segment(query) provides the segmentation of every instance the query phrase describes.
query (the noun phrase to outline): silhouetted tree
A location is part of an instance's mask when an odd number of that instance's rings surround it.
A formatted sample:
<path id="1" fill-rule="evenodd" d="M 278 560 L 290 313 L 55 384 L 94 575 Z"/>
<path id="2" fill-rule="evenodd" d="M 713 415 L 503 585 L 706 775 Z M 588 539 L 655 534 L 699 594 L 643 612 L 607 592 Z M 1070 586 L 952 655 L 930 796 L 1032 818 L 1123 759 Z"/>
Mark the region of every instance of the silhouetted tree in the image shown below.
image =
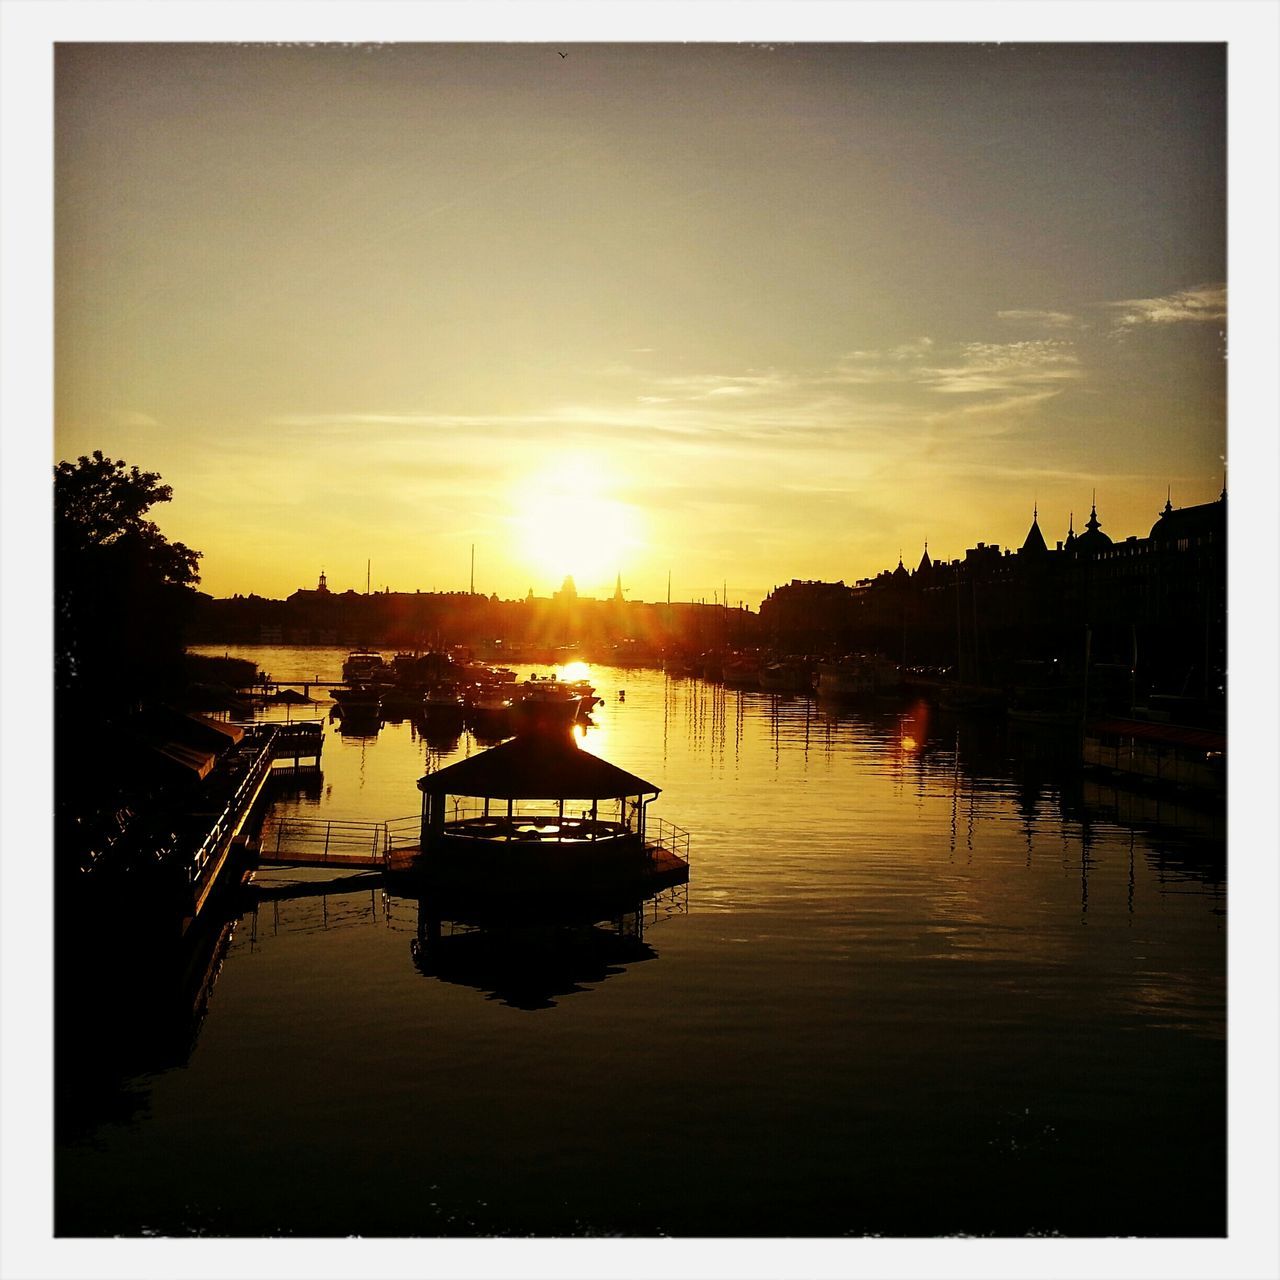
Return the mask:
<path id="1" fill-rule="evenodd" d="M 55 520 L 55 664 L 59 720 L 80 719 L 91 706 L 94 719 L 170 690 L 180 681 L 183 649 L 182 625 L 192 599 L 199 554 L 179 542 L 170 542 L 146 515 L 155 504 L 171 501 L 172 488 L 160 482 L 160 476 L 95 452 L 72 463 L 60 462 L 54 470 Z"/>

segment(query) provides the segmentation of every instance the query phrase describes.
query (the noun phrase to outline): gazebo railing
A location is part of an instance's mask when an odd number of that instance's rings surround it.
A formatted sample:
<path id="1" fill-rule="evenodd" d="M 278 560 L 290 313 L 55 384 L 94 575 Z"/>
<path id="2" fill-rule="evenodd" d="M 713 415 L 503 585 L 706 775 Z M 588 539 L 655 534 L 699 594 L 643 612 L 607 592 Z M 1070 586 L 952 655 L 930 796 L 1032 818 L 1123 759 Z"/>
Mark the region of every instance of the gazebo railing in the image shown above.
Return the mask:
<path id="1" fill-rule="evenodd" d="M 445 808 L 444 821 L 449 824 L 477 817 L 504 817 L 508 815 L 507 801 L 503 799 L 491 799 L 486 806 L 482 799 L 457 797 L 449 797 Z M 523 819 L 559 815 L 560 811 L 557 800 L 517 800 L 511 804 L 510 815 L 514 818 Z M 563 814 L 565 818 L 590 818 L 592 814 L 591 802 L 578 799 L 564 801 Z M 623 822 L 623 817 L 616 799 L 597 801 L 596 816 L 601 820 Z"/>

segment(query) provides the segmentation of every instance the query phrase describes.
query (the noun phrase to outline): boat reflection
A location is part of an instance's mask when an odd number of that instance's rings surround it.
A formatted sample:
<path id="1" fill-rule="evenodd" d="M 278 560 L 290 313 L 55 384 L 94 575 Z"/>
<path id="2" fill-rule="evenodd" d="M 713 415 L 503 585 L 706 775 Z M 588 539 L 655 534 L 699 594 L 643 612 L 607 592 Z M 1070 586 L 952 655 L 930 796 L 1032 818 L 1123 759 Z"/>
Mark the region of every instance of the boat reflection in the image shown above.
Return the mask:
<path id="1" fill-rule="evenodd" d="M 424 976 L 473 989 L 508 1007 L 529 1011 L 552 1009 L 562 998 L 590 990 L 634 964 L 656 959 L 658 954 L 646 938 L 647 931 L 669 916 L 687 913 L 687 885 L 679 885 L 637 902 L 623 899 L 589 898 L 544 902 L 531 909 L 509 904 L 435 896 L 419 900 L 417 935 L 410 944 L 414 964 Z"/>

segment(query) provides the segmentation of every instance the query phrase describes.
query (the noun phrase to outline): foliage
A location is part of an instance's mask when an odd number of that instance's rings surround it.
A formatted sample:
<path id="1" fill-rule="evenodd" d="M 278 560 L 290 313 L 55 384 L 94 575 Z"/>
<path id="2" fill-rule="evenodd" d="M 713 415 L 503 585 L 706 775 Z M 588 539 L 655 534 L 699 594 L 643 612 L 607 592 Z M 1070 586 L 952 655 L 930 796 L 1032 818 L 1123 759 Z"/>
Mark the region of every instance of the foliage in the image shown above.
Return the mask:
<path id="1" fill-rule="evenodd" d="M 75 464 L 60 462 L 54 472 L 55 522 L 58 555 L 84 554 L 109 547 L 121 548 L 140 560 L 163 582 L 184 587 L 198 582 L 197 562 L 200 555 L 179 542 L 169 544 L 153 521 L 143 518 L 152 506 L 172 500 L 172 486 L 160 484 L 160 475 L 105 457 L 100 450 L 89 456 L 81 456 Z"/>
<path id="2" fill-rule="evenodd" d="M 199 553 L 178 542 L 170 542 L 146 515 L 154 505 L 172 500 L 172 490 L 157 475 L 95 452 L 72 463 L 62 462 L 54 468 L 56 659 L 59 719 L 83 718 L 87 706 L 98 717 L 172 691 L 181 681 L 184 623 L 198 578 Z"/>

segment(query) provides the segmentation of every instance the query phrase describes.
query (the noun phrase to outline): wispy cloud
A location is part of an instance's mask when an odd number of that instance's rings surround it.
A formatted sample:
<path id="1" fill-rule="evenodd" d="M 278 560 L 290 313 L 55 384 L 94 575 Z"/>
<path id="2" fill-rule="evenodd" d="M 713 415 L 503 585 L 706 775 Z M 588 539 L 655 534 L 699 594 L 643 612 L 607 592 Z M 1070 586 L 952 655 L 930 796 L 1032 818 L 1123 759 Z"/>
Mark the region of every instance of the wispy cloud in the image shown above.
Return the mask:
<path id="1" fill-rule="evenodd" d="M 1145 326 L 1203 322 L 1220 323 L 1227 319 L 1226 284 L 1204 284 L 1158 297 L 1117 301 L 1107 304 L 1117 313 L 1114 320 L 1115 328 L 1122 330 Z"/>
<path id="2" fill-rule="evenodd" d="M 933 466 L 960 463 L 980 442 L 1012 438 L 1034 427 L 1047 403 L 1086 374 L 1071 340 L 1045 337 L 1013 342 L 946 343 L 922 336 L 874 351 L 855 351 L 819 367 L 665 372 L 596 368 L 597 382 L 578 399 L 530 402 L 523 411 L 490 414 L 470 412 L 373 412 L 288 415 L 271 420 L 272 436 L 295 432 L 309 440 L 312 454 L 330 460 L 357 444 L 365 461 L 419 487 L 439 483 L 453 490 L 470 485 L 469 459 L 484 472 L 513 471 L 576 455 L 628 459 L 622 487 L 647 477 L 646 503 L 711 465 L 774 487 L 798 483 L 851 492 L 923 459 Z M 451 451 L 452 461 L 442 470 L 437 462 L 441 446 Z"/>
<path id="3" fill-rule="evenodd" d="M 1053 310 L 1029 309 L 1011 309 L 997 311 L 997 318 L 1008 322 L 1042 329 L 1059 330 L 1083 329 L 1088 327 L 1080 318 L 1070 313 Z"/>
<path id="4" fill-rule="evenodd" d="M 922 380 L 937 390 L 948 394 L 1005 393 L 1026 390 L 1050 391 L 1065 383 L 1079 379 L 1083 373 L 1079 359 L 1068 340 L 1042 339 L 1003 344 L 989 343 L 965 343 L 951 364 L 922 371 Z"/>
<path id="5" fill-rule="evenodd" d="M 699 400 L 720 397 L 735 397 L 756 396 L 786 392 L 798 384 L 794 376 L 771 369 L 760 371 L 749 369 L 743 373 L 731 375 L 713 373 L 669 376 L 648 379 L 649 384 L 662 394 L 657 396 L 651 395 L 640 398 L 653 402 L 665 399 Z"/>
<path id="6" fill-rule="evenodd" d="M 925 338 L 884 351 L 854 351 L 843 357 L 825 380 L 838 384 L 868 387 L 878 384 L 913 383 L 922 389 L 947 394 L 991 394 L 1002 396 L 1014 392 L 1055 392 L 1068 382 L 1082 378 L 1084 370 L 1072 344 L 1066 339 L 1039 339 L 1008 343 L 965 343 L 943 349 Z"/>

